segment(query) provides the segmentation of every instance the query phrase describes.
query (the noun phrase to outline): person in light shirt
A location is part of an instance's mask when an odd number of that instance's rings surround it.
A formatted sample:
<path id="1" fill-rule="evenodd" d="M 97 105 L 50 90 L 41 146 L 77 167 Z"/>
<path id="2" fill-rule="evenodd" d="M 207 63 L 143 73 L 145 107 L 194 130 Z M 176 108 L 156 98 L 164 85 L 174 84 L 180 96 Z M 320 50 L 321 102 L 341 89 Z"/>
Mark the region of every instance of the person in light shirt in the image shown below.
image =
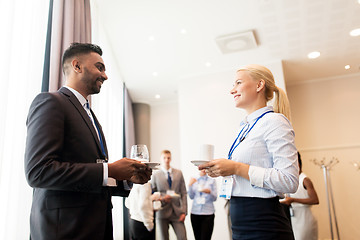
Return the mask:
<path id="1" fill-rule="evenodd" d="M 129 210 L 130 215 L 129 226 L 130 235 L 132 240 L 155 240 L 154 222 L 154 218 L 153 199 L 152 194 L 151 183 L 149 182 L 142 185 L 140 184 L 134 184 L 129 195 L 125 201 L 125 205 Z"/>
<path id="2" fill-rule="evenodd" d="M 210 240 L 213 232 L 215 214 L 215 210 L 213 202 L 217 200 L 217 190 L 216 183 L 215 179 L 208 177 L 204 169 L 199 172 L 199 177 L 195 178 L 191 178 L 189 182 L 188 193 L 189 196 L 193 201 L 191 212 L 191 221 L 194 234 L 196 240 Z"/>
<path id="3" fill-rule="evenodd" d="M 232 225 L 233 239 L 264 239 L 289 240 L 294 238 L 290 223 L 287 219 L 279 201 L 279 197 L 283 197 L 283 193 L 295 193 L 298 187 L 299 177 L 299 170 L 297 162 L 297 150 L 295 146 L 295 134 L 290 122 L 290 106 L 285 92 L 275 85 L 275 80 L 270 70 L 263 66 L 253 64 L 245 66 L 237 71 L 234 85 L 230 92 L 233 96 L 236 107 L 246 110 L 247 115 L 240 124 L 240 128 L 234 142 L 229 151 L 228 158 L 216 159 L 199 166 L 199 170 L 205 169 L 210 177 L 224 176 L 220 191 L 225 197 L 230 198 L 230 212 Z M 266 105 L 272 99 L 275 93 L 274 107 Z"/>

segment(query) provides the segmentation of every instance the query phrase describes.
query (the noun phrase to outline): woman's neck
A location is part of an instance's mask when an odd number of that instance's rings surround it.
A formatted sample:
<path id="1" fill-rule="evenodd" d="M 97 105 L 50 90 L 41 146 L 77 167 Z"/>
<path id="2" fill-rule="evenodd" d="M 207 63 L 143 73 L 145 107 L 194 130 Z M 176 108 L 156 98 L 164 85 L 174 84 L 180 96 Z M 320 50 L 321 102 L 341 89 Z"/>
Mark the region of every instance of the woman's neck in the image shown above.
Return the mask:
<path id="1" fill-rule="evenodd" d="M 264 103 L 255 104 L 250 107 L 246 109 L 245 109 L 248 115 L 249 115 L 257 110 L 267 106 L 266 102 Z"/>

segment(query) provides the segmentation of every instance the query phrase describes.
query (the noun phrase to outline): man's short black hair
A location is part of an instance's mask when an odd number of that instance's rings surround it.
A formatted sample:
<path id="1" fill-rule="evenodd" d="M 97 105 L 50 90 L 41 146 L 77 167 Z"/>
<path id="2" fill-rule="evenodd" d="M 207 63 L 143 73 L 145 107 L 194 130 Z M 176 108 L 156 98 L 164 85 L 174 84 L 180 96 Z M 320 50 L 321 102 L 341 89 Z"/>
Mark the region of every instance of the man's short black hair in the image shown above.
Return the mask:
<path id="1" fill-rule="evenodd" d="M 98 53 L 101 57 L 102 55 L 102 49 L 97 45 L 89 43 L 79 43 L 75 42 L 71 44 L 69 48 L 66 49 L 63 55 L 62 60 L 62 65 L 64 68 L 64 63 L 70 58 L 77 55 L 86 54 L 93 52 Z"/>
<path id="2" fill-rule="evenodd" d="M 302 163 L 301 156 L 299 152 L 297 152 L 298 156 L 298 160 L 299 168 L 302 169 Z"/>

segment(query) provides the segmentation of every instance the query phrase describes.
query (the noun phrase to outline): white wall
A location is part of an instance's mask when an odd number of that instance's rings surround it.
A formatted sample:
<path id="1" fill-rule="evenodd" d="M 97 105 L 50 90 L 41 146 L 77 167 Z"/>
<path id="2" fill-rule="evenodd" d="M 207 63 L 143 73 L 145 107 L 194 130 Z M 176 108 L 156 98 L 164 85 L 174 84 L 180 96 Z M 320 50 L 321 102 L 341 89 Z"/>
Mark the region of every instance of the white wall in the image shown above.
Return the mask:
<path id="1" fill-rule="evenodd" d="M 309 160 L 316 159 L 319 161 L 325 158 L 325 162 L 329 161 L 334 157 L 340 161 L 330 172 L 333 193 L 336 212 L 341 239 L 346 239 L 351 240 L 360 239 L 360 231 L 359 227 L 360 217 L 360 211 L 358 207 L 360 196 L 359 186 L 360 180 L 360 171 L 355 168 L 352 163 L 356 162 L 360 164 L 360 140 L 359 136 L 360 130 L 359 124 L 360 122 L 360 74 L 309 81 L 295 85 L 288 86 L 288 94 L 292 110 L 292 116 L 293 126 L 295 130 L 297 146 L 302 155 L 303 165 L 303 170 L 311 179 L 319 196 L 320 204 L 312 208 L 314 215 L 317 217 L 319 226 L 319 239 L 330 239 L 330 231 L 325 186 L 322 170 Z"/>
<path id="2" fill-rule="evenodd" d="M 151 157 L 150 161 L 155 162 L 160 162 L 160 154 L 162 150 L 166 149 L 172 151 L 172 161 L 171 165 L 176 168 L 181 169 L 180 154 L 179 124 L 178 111 L 178 102 L 170 102 L 157 105 L 152 105 L 151 107 L 150 120 L 151 118 L 150 129 L 150 138 L 151 146 L 150 157 Z"/>
<path id="3" fill-rule="evenodd" d="M 195 76 L 185 79 L 179 84 L 178 93 L 178 104 L 166 104 L 151 107 L 151 156 L 154 160 L 159 157 L 159 152 L 164 148 L 168 148 L 173 151 L 173 166 L 182 169 L 186 183 L 187 185 L 191 176 L 196 175 L 198 170 L 190 161 L 199 158 L 200 146 L 203 144 L 211 144 L 215 145 L 214 158 L 226 158 L 228 150 L 236 136 L 239 123 L 246 114 L 242 110 L 236 109 L 230 91 L 235 80 L 236 73 L 236 69 L 208 75 Z M 230 239 L 227 227 L 227 216 L 224 209 L 225 200 L 219 198 L 215 203 L 216 212 L 214 232 L 212 239 Z M 281 61 L 265 64 L 272 71 L 276 79 L 278 86 L 284 88 L 284 81 Z M 185 222 L 189 240 L 194 239 L 189 215 Z M 189 214 L 191 209 L 191 202 L 188 198 Z"/>

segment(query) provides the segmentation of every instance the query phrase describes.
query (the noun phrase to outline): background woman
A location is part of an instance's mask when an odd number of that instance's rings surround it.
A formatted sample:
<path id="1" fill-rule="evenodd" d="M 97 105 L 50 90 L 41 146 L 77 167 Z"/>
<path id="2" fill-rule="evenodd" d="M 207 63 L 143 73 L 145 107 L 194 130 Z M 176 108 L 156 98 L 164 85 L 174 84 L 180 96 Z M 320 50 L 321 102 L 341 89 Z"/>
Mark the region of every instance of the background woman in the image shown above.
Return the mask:
<path id="1" fill-rule="evenodd" d="M 294 239 L 291 227 L 279 202 L 279 196 L 283 196 L 283 193 L 292 193 L 297 190 L 299 173 L 297 161 L 297 152 L 294 141 L 294 132 L 289 120 L 290 116 L 289 102 L 285 93 L 275 85 L 274 77 L 268 68 L 258 65 L 249 65 L 238 70 L 234 86 L 230 93 L 233 95 L 236 107 L 244 109 L 248 114 L 240 125 L 240 131 L 229 152 L 228 159 L 217 159 L 199 166 L 199 169 L 206 169 L 210 177 L 225 176 L 232 176 L 224 178 L 220 194 L 231 195 L 230 210 L 233 234 L 233 239 L 268 239 L 285 240 Z M 267 102 L 273 98 L 275 92 L 275 98 L 274 107 L 267 106 Z"/>
<path id="2" fill-rule="evenodd" d="M 300 153 L 298 153 L 298 161 L 300 169 L 299 184 L 298 190 L 294 194 L 290 194 L 290 197 L 286 197 L 286 198 L 282 203 L 290 205 L 290 203 L 293 210 L 293 214 L 291 216 L 291 221 L 294 234 L 296 240 L 318 240 L 318 226 L 316 218 L 313 215 L 311 209 L 311 205 L 315 205 L 319 204 L 319 200 L 315 189 L 311 180 L 302 171 L 302 163 Z"/>
<path id="3" fill-rule="evenodd" d="M 188 195 L 193 200 L 191 212 L 191 221 L 194 234 L 196 240 L 210 240 L 213 232 L 215 214 L 215 210 L 213 202 L 217 200 L 217 192 L 216 183 L 215 179 L 211 178 L 207 176 L 205 170 L 201 170 L 199 178 L 191 178 L 189 182 Z"/>

